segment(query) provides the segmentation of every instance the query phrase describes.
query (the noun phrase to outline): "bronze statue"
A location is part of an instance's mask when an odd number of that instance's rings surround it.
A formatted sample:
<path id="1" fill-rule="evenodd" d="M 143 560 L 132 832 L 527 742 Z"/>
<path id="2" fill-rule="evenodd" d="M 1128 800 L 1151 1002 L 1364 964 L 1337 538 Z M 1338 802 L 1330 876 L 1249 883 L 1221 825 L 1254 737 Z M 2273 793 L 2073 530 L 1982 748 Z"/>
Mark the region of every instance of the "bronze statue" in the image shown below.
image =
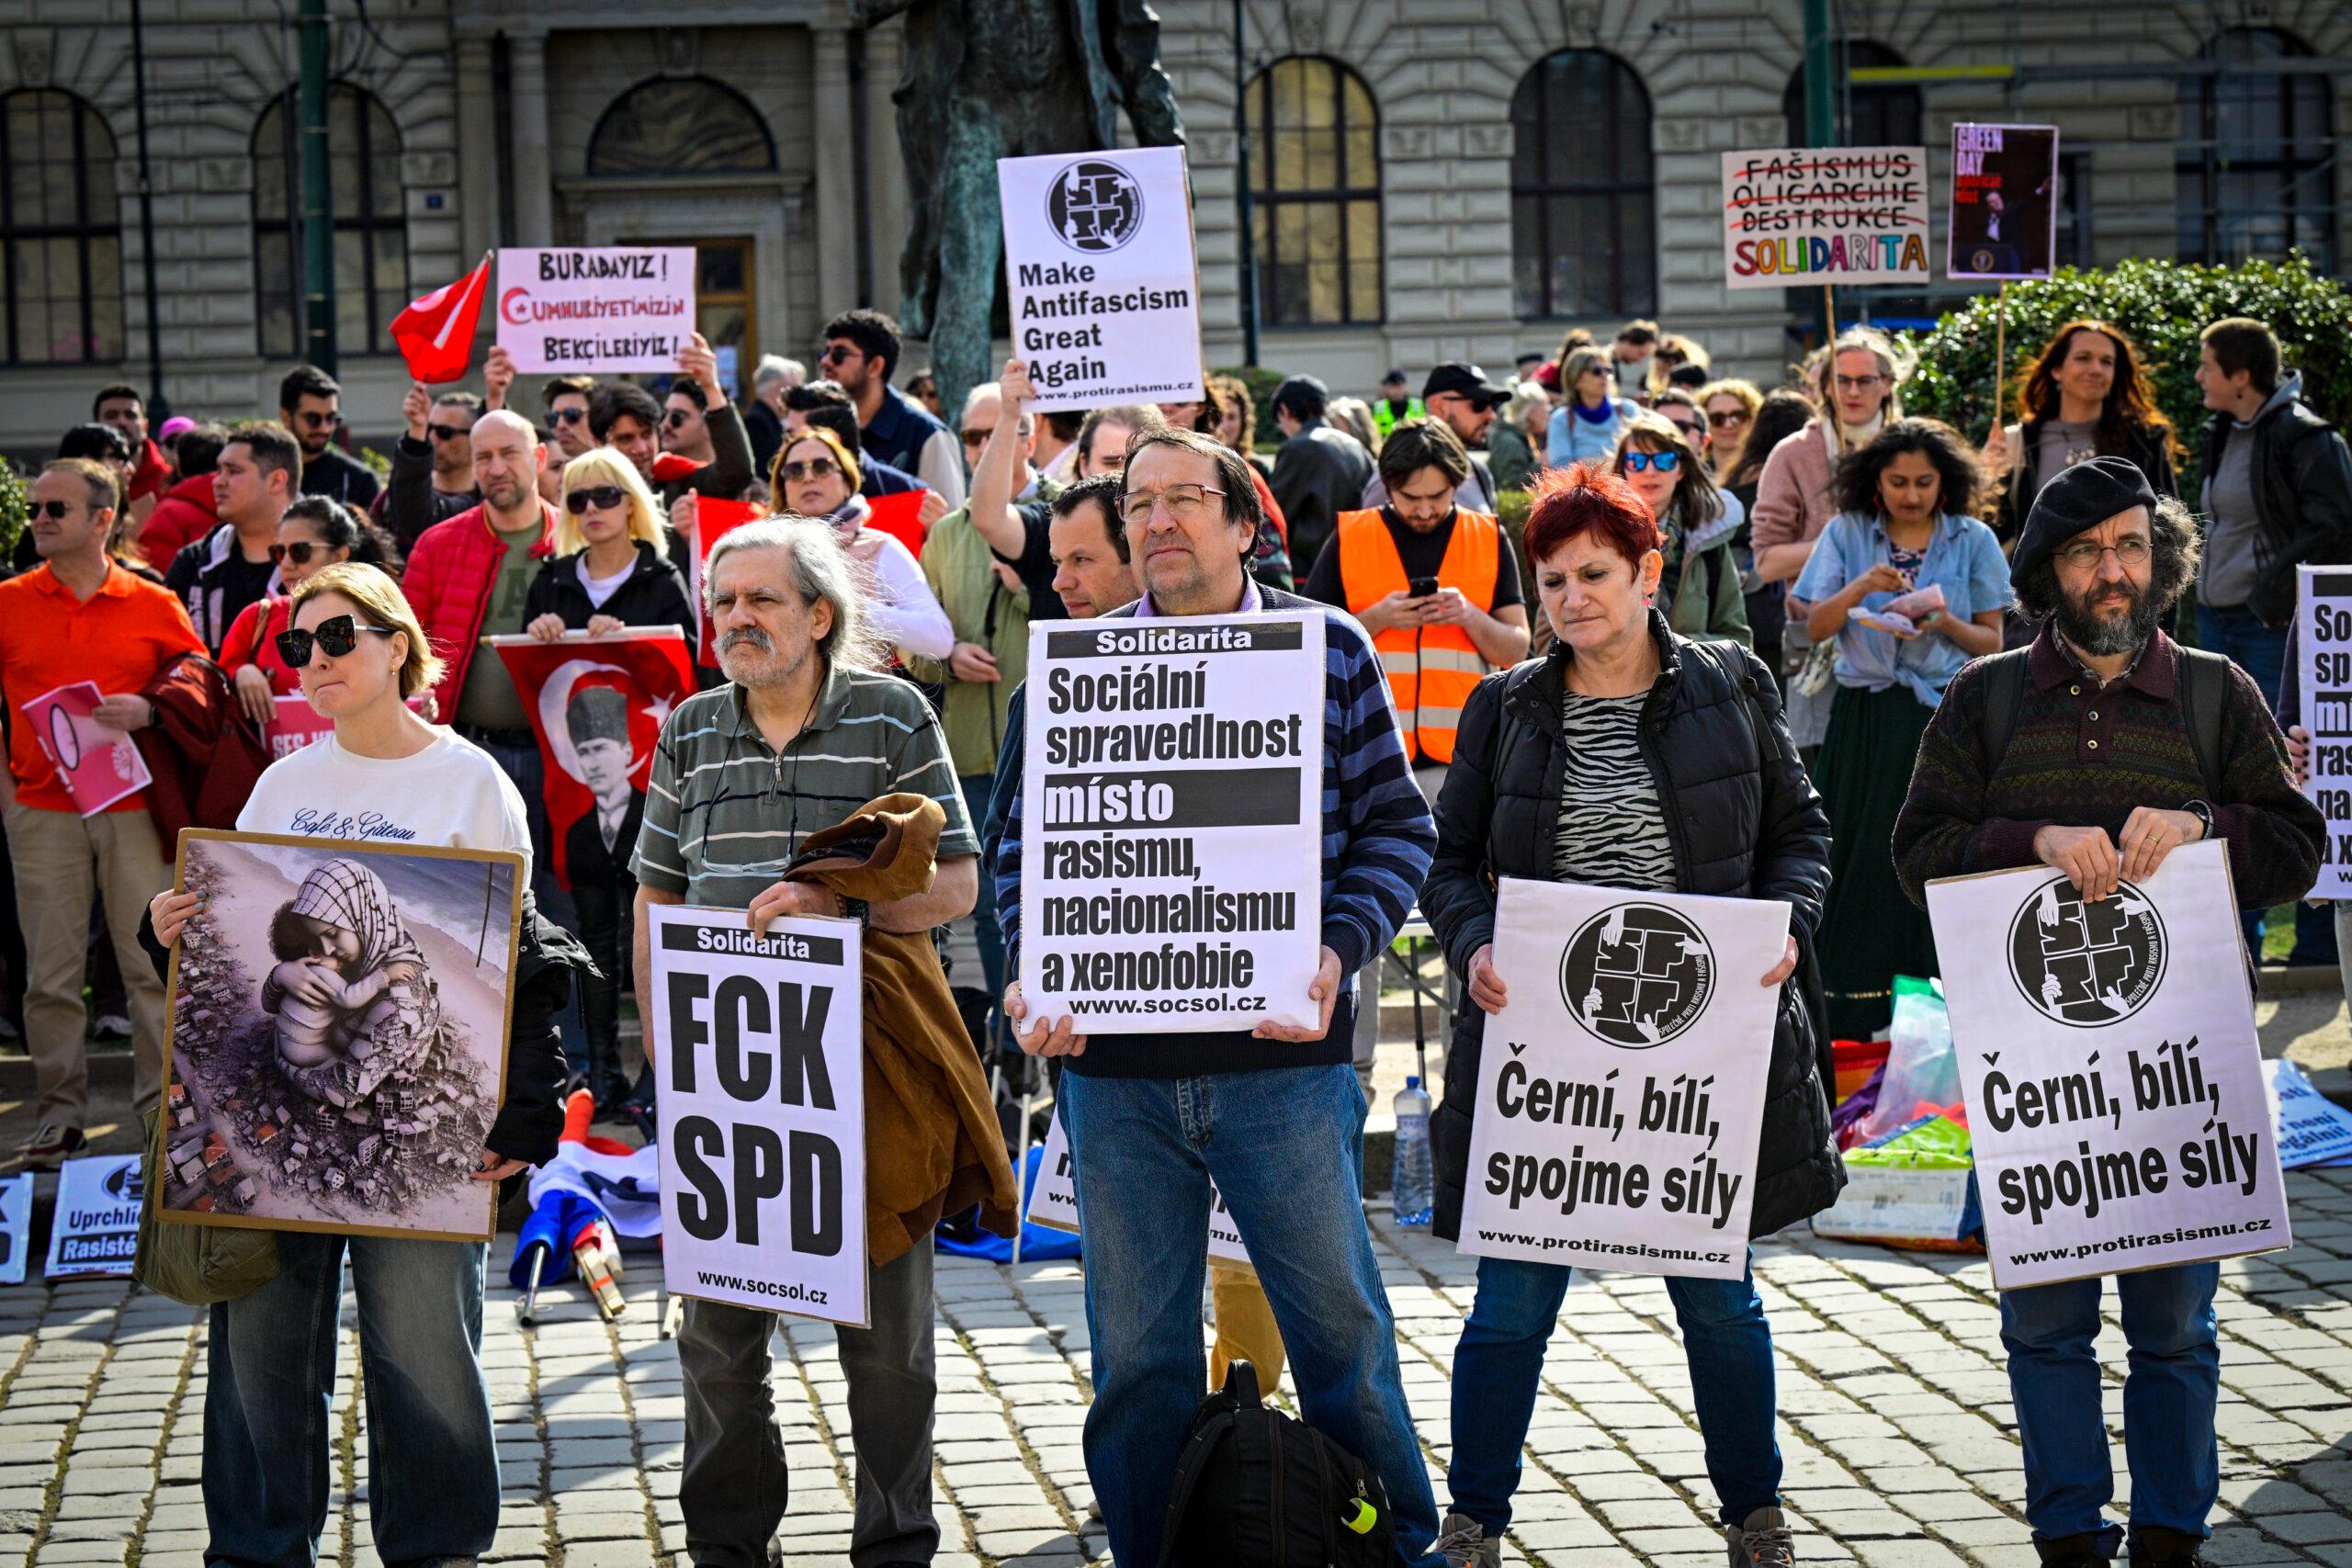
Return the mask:
<path id="1" fill-rule="evenodd" d="M 1182 144 L 1183 134 L 1170 80 L 1158 62 L 1159 19 L 1146 0 L 850 0 L 853 20 L 865 27 L 905 13 L 905 72 L 894 94 L 910 204 L 910 224 L 902 253 L 899 321 L 907 335 L 928 339 L 944 410 L 958 410 L 970 387 L 989 378 L 991 320 L 1003 243 L 995 162 L 1009 157 L 1117 147 L 1116 113 L 1124 107 L 1141 145 Z"/>

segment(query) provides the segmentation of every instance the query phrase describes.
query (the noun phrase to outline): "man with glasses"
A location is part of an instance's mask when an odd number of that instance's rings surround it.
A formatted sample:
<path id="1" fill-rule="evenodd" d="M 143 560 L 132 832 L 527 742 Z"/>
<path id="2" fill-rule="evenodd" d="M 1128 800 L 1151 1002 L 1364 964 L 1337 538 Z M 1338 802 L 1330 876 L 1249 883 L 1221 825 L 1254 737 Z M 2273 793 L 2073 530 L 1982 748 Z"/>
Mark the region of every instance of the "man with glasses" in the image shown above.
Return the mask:
<path id="1" fill-rule="evenodd" d="M 427 529 L 480 503 L 481 497 L 473 483 L 470 432 L 483 411 L 484 399 L 469 391 L 453 389 L 433 394 L 420 382 L 413 384 L 402 403 L 408 431 L 396 441 L 389 484 L 371 512 L 405 555 Z"/>
<path id="2" fill-rule="evenodd" d="M 154 722 L 153 707 L 140 693 L 175 658 L 207 651 L 177 597 L 122 567 L 106 550 L 119 503 L 119 481 L 111 470 L 85 458 L 48 463 L 30 488 L 29 531 L 40 565 L 0 585 L 0 699 L 11 714 L 9 763 L 15 788 L 5 805 L 6 828 L 26 950 L 25 1032 L 35 1072 L 38 1130 L 20 1145 L 28 1168 L 46 1169 L 85 1147 L 87 1092 L 83 980 L 93 897 L 101 898 L 130 1006 L 137 1109 L 153 1108 L 160 1094 L 164 1012 L 163 989 L 137 941 L 140 915 L 147 900 L 171 882 L 170 860 L 139 792 L 85 818 L 63 783 L 22 705 L 62 685 L 88 680 L 104 694 L 94 716 L 107 729 L 134 732 Z"/>
<path id="3" fill-rule="evenodd" d="M 888 384 L 901 354 L 901 339 L 895 321 L 878 310 L 861 309 L 837 315 L 825 327 L 820 369 L 850 396 L 861 424 L 863 447 L 889 465 L 913 473 L 951 508 L 962 504 L 967 493 L 963 460 L 955 434 L 925 409 Z"/>
<path id="4" fill-rule="evenodd" d="M 299 443 L 301 457 L 300 493 L 324 496 L 365 508 L 371 507 L 382 488 L 373 470 L 335 445 L 342 427 L 339 384 L 322 369 L 304 364 L 283 378 L 278 397 L 280 422 Z"/>
<path id="5" fill-rule="evenodd" d="M 1497 487 L 1482 450 L 1499 407 L 1510 400 L 1510 389 L 1488 380 L 1480 366 L 1454 360 L 1435 366 L 1426 379 L 1416 416 L 1438 420 L 1456 436 L 1471 465 L 1457 485 L 1454 500 L 1458 507 L 1491 515 L 1497 512 Z M 1378 466 L 1363 489 L 1361 509 L 1378 509 L 1391 499 L 1382 469 Z M 1384 446 L 1389 431 L 1382 432 Z"/>
<path id="6" fill-rule="evenodd" d="M 699 466 L 691 479 L 673 481 L 664 502 L 688 491 L 727 501 L 739 498 L 755 477 L 751 444 L 741 415 L 728 399 L 718 377 L 717 356 L 698 333 L 678 356 L 680 373 L 671 383 L 663 413 L 661 440 L 663 450 Z"/>
<path id="7" fill-rule="evenodd" d="M 553 377 L 542 386 L 541 398 L 548 428 L 564 462 L 593 449 L 598 443 L 590 427 L 590 409 L 599 383 L 585 374 Z M 560 468 L 560 465 L 550 463 L 551 468 Z"/>
<path id="8" fill-rule="evenodd" d="M 183 601 L 198 633 L 215 658 L 243 609 L 277 591 L 280 583 L 270 552 L 279 520 L 295 495 L 300 455 L 297 440 L 275 423 L 252 422 L 233 426 L 216 463 L 213 478 L 214 507 L 221 523 L 206 536 L 180 549 L 166 572 L 165 584 Z"/>
<path id="9" fill-rule="evenodd" d="M 1427 871 L 1437 839 L 1430 808 L 1411 779 L 1379 659 L 1360 626 L 1344 612 L 1258 584 L 1249 572 L 1261 508 L 1241 457 L 1209 434 L 1166 430 L 1137 437 L 1128 452 L 1121 512 L 1145 596 L 1111 615 L 1138 619 L 1304 611 L 1324 616 L 1320 963 L 1308 996 L 1321 1010 L 1315 1025 L 1086 1037 L 1078 1019 L 1032 1016 L 1018 981 L 1024 801 L 1012 800 L 996 870 L 998 908 L 1009 952 L 1005 1010 L 1025 1052 L 1064 1059 L 1059 1104 L 1073 1157 L 1087 1247 L 1085 1290 L 1094 1398 L 1085 1416 L 1084 1449 L 1116 1562 L 1158 1561 L 1171 1476 L 1206 1378 L 1200 1321 L 1212 1178 L 1250 1250 L 1290 1354 L 1303 1418 L 1363 1459 L 1385 1487 L 1406 1562 L 1428 1552 L 1439 1521 L 1401 1386 L 1395 1324 L 1364 1220 L 1358 1165 L 1365 1105 L 1350 1062 L 1355 975 L 1394 938 Z"/>

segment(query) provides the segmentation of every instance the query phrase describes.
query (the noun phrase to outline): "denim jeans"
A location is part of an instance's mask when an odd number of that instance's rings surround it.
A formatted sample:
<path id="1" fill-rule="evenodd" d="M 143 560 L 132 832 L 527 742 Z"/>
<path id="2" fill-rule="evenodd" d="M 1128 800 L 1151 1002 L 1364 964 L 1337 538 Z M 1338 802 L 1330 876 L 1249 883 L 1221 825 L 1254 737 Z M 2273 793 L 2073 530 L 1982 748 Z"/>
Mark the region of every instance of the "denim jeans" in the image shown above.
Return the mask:
<path id="1" fill-rule="evenodd" d="M 277 1235 L 281 1272 L 256 1292 L 211 1307 L 200 1481 L 210 1536 L 206 1559 L 239 1568 L 311 1568 L 329 1504 L 329 1469 L 339 1424 L 332 1417 L 343 1265 L 348 1252 L 356 1303 L 369 1465 L 366 1489 L 376 1551 L 386 1565 L 476 1557 L 489 1551 L 498 1529 L 501 1485 L 489 1394 L 480 1360 L 486 1248 L 482 1244 L 285 1232 Z"/>
<path id="2" fill-rule="evenodd" d="M 1357 1172 L 1365 1109 L 1352 1068 L 1344 1063 L 1170 1079 L 1062 1076 L 1061 1106 L 1076 1166 L 1076 1199 L 1087 1248 L 1085 1286 L 1094 1398 L 1083 1425 L 1086 1461 L 1118 1568 L 1149 1568 L 1159 1560 L 1172 1471 L 1205 1382 L 1201 1315 L 1212 1177 L 1251 1253 L 1285 1345 L 1303 1419 L 1362 1459 L 1385 1488 L 1403 1562 L 1421 1563 L 1435 1535 L 1436 1508 L 1401 1385 L 1394 1321 L 1365 1224 Z"/>
<path id="3" fill-rule="evenodd" d="M 1454 1352 L 1452 1386 L 1453 1446 L 1448 1480 L 1453 1510 L 1477 1521 L 1492 1540 L 1508 1527 L 1548 1340 L 1555 1331 L 1572 1270 L 1566 1266 L 1484 1257 L 1479 1260 L 1477 1293 Z M 1738 1280 L 1667 1278 L 1684 1344 L 1708 1472 L 1725 1525 L 1741 1525 L 1755 1509 L 1777 1506 L 1782 1468 L 1775 1437 L 1775 1381 L 1770 1329 L 1751 1273 Z"/>
<path id="4" fill-rule="evenodd" d="M 997 912 L 991 874 L 984 865 L 981 881 L 983 886 L 971 915 L 979 953 L 983 983 L 991 1001 L 991 1014 L 1005 987 L 1003 941 Z M 984 773 L 959 776 L 958 784 L 975 829 L 986 818 L 995 775 Z"/>
<path id="5" fill-rule="evenodd" d="M 2202 1540 L 2220 1484 L 2215 1431 L 2219 1359 L 2214 1302 L 2219 1265 L 2201 1262 L 2114 1276 L 2130 1356 L 2122 1400 L 2132 1531 L 2155 1527 Z M 2120 1531 L 2102 1516 L 2114 1493 L 2109 1438 L 2102 1410 L 2103 1371 L 2094 1348 L 2104 1280 L 2093 1279 L 2002 1292 L 2002 1333 L 2025 1461 L 2027 1521 L 2041 1540 L 2097 1534 L 2109 1556 Z"/>
<path id="6" fill-rule="evenodd" d="M 459 726 L 459 735 L 489 754 L 514 784 L 524 800 L 531 845 L 531 889 L 540 912 L 552 921 L 586 940 L 580 913 L 572 894 L 557 884 L 553 873 L 551 821 L 547 809 L 543 756 L 537 745 L 513 747 L 484 739 L 481 731 Z M 585 1078 L 594 1093 L 595 1061 L 578 987 L 556 1019 L 569 1070 Z"/>

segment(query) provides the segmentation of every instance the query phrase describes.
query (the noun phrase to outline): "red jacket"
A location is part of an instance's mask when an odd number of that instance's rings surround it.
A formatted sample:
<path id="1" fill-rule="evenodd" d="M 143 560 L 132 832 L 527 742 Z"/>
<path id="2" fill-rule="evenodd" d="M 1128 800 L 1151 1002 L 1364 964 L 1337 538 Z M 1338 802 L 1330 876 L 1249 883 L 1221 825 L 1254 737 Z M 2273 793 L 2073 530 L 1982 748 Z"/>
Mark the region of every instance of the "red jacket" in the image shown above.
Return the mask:
<path id="1" fill-rule="evenodd" d="M 182 828 L 232 829 L 271 757 L 258 732 L 243 713 L 228 672 L 200 654 L 184 654 L 168 662 L 141 692 L 156 710 L 154 724 L 135 733 L 135 741 L 155 782 L 144 793 L 145 803 L 163 845 L 173 848 Z"/>
<path id="2" fill-rule="evenodd" d="M 401 585 L 435 653 L 444 662 L 444 673 L 434 690 L 434 723 L 452 724 L 469 666 L 477 649 L 491 591 L 507 549 L 479 504 L 423 532 L 409 557 Z M 538 502 L 543 519 L 539 538 L 529 553 L 536 558 L 552 554 L 556 511 L 541 497 Z"/>
<path id="3" fill-rule="evenodd" d="M 139 544 L 145 559 L 158 570 L 167 570 L 179 549 L 204 537 L 219 525 L 213 489 L 214 475 L 209 473 L 186 479 L 172 486 L 156 503 L 140 532 Z"/>

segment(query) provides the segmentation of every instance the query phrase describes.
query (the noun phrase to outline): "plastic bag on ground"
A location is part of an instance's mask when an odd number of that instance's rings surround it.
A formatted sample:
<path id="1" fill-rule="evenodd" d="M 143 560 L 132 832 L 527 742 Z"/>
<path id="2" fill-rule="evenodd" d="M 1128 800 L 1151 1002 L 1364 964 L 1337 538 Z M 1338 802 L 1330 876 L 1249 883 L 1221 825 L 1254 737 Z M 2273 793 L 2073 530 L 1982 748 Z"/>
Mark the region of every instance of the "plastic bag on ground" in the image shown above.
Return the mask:
<path id="1" fill-rule="evenodd" d="M 1900 976 L 1895 978 L 1889 1055 L 1877 1100 L 1860 1128 L 1863 1142 L 1882 1137 L 1925 1114 L 1941 1113 L 1963 1116 L 1958 1066 L 1940 982 Z"/>

